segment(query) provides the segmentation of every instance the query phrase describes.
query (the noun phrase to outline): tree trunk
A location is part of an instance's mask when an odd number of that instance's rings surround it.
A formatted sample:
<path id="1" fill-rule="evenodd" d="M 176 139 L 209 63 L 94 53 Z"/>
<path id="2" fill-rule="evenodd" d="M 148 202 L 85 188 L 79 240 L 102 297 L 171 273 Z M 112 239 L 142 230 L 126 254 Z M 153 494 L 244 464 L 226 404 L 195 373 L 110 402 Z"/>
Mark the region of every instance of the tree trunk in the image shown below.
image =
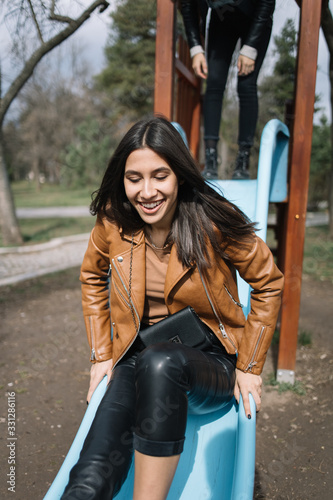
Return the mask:
<path id="1" fill-rule="evenodd" d="M 12 193 L 8 177 L 5 159 L 2 136 L 0 132 L 0 216 L 3 245 L 13 245 L 22 244 L 23 240 L 20 231 L 15 211 L 15 208 Z"/>
<path id="2" fill-rule="evenodd" d="M 109 5 L 106 0 L 95 0 L 85 9 L 77 19 L 71 19 L 67 17 L 56 15 L 52 7 L 53 2 L 51 2 L 50 14 L 49 19 L 67 24 L 67 26 L 46 42 L 42 40 L 40 45 L 26 62 L 21 72 L 15 79 L 10 86 L 7 92 L 2 96 L 0 90 L 0 192 L 0 215 L 2 235 L 4 245 L 19 244 L 23 242 L 15 212 L 13 198 L 6 168 L 3 144 L 2 139 L 2 129 L 6 113 L 19 92 L 32 75 L 34 70 L 42 58 L 54 48 L 59 45 L 73 34 L 90 16 L 98 7 L 102 13 Z"/>

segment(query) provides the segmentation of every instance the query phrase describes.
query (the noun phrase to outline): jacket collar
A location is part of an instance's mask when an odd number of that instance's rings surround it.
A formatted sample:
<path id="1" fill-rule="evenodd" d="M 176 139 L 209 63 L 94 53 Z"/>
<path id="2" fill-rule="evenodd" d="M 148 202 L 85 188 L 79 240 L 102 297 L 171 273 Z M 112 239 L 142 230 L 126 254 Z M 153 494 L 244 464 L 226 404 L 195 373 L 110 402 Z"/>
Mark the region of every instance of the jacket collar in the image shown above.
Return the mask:
<path id="1" fill-rule="evenodd" d="M 144 242 L 145 237 L 144 234 L 144 230 L 142 229 L 134 233 L 133 238 L 133 242 L 137 245 Z M 132 242 L 132 233 L 125 232 L 121 226 L 119 229 L 119 232 L 122 238 L 127 241 Z"/>
<path id="2" fill-rule="evenodd" d="M 169 295 L 172 289 L 179 281 L 184 275 L 192 269 L 191 267 L 184 267 L 178 258 L 176 246 L 172 245 L 169 262 L 167 270 L 164 291 L 166 297 Z M 133 241 L 135 245 L 145 244 L 145 234 L 143 229 L 142 229 L 133 234 Z M 132 241 L 132 234 L 124 232 L 122 228 L 120 228 L 119 231 L 123 239 L 131 243 Z"/>

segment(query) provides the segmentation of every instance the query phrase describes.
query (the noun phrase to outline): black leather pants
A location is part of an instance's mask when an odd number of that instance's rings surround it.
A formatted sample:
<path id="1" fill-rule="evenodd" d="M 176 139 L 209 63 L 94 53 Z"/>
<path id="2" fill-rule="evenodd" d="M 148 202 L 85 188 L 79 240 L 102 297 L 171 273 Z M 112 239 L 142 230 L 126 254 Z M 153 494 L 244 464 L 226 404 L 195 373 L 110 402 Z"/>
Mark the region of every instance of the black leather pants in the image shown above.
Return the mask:
<path id="1" fill-rule="evenodd" d="M 61 500 L 109 500 L 118 492 L 127 475 L 131 463 L 133 448 L 145 454 L 155 456 L 170 456 L 182 453 L 188 412 L 199 414 L 211 412 L 221 408 L 232 398 L 235 379 L 235 356 L 228 355 L 216 339 L 206 351 L 200 351 L 180 344 L 166 343 L 155 344 L 145 349 L 138 339 L 128 353 L 115 368 L 105 395 L 98 409 L 77 463 L 72 469 L 69 482 Z"/>

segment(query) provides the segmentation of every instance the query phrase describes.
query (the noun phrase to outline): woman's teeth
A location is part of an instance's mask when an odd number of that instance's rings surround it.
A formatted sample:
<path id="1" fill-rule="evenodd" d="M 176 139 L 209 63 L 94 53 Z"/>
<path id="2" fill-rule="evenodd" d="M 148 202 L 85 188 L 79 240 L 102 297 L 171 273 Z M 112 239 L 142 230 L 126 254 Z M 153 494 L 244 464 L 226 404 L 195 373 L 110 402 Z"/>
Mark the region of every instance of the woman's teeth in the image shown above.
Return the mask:
<path id="1" fill-rule="evenodd" d="M 147 209 L 153 209 L 155 208 L 163 202 L 159 201 L 158 202 L 146 203 L 141 203 L 142 206 Z"/>

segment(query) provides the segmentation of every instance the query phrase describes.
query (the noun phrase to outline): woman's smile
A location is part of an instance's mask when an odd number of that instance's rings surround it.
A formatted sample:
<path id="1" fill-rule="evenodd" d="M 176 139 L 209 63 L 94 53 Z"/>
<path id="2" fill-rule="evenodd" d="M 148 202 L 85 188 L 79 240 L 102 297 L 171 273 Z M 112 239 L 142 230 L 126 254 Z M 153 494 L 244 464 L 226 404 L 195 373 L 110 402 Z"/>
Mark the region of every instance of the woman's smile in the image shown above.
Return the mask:
<path id="1" fill-rule="evenodd" d="M 146 213 L 150 213 L 150 214 L 154 213 L 159 210 L 164 201 L 165 200 L 160 200 L 162 201 L 150 202 L 152 203 L 142 202 L 138 202 Z"/>

